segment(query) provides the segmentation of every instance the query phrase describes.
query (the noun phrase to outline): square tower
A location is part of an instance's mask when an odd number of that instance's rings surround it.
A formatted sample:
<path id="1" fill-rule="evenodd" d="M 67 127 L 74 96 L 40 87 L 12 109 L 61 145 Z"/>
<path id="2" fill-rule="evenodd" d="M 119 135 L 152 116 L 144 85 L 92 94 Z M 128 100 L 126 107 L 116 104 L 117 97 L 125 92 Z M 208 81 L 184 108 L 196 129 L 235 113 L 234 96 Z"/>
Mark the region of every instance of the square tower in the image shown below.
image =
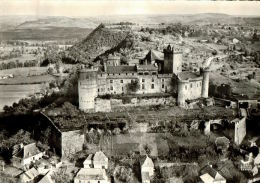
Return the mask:
<path id="1" fill-rule="evenodd" d="M 182 54 L 183 53 L 174 51 L 174 48 L 169 45 L 168 45 L 166 49 L 164 49 L 164 68 L 163 72 L 169 74 L 173 73 L 177 75 L 178 73 L 182 72 Z"/>

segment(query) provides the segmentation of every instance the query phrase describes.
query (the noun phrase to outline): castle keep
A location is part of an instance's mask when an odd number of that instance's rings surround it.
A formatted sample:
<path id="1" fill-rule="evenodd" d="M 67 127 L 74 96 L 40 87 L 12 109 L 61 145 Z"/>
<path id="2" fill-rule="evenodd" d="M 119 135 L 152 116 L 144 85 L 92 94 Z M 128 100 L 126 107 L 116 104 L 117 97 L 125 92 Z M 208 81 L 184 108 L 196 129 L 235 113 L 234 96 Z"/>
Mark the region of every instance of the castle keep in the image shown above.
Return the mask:
<path id="1" fill-rule="evenodd" d="M 120 65 L 120 57 L 109 56 L 107 61 L 104 63 L 102 68 L 90 69 L 83 69 L 80 71 L 78 83 L 79 99 L 79 108 L 84 111 L 94 111 L 95 105 L 95 99 L 96 97 L 108 94 L 124 94 L 133 93 L 137 94 L 160 93 L 168 93 L 173 92 L 177 93 L 177 104 L 182 107 L 185 106 L 186 100 L 191 100 L 201 98 L 208 98 L 209 76 L 209 69 L 207 68 L 201 69 L 199 73 L 186 71 L 182 71 L 182 53 L 173 49 L 170 45 L 163 51 L 163 58 L 155 51 L 150 51 L 144 59 L 140 60 L 140 64 L 134 66 L 124 65 Z M 136 90 L 130 89 L 136 86 Z"/>

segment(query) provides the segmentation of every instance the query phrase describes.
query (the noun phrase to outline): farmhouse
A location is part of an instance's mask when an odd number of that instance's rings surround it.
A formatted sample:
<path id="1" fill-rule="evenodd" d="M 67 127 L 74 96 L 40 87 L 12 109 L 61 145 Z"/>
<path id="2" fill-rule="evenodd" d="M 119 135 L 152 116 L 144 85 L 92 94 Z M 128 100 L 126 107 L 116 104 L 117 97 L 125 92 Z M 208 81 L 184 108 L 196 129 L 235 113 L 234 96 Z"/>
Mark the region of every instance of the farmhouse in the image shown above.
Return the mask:
<path id="1" fill-rule="evenodd" d="M 37 148 L 35 143 L 30 143 L 32 144 L 25 145 L 21 144 L 14 147 L 13 154 L 13 160 L 14 164 L 19 167 L 20 166 L 28 166 L 32 163 L 33 163 L 38 160 L 41 159 L 44 154 L 44 152 L 40 152 L 38 148 Z"/>
<path id="2" fill-rule="evenodd" d="M 151 178 L 154 174 L 154 164 L 152 160 L 152 159 L 147 156 L 146 157 L 143 162 L 141 158 L 141 160 L 140 165 L 141 163 L 141 171 L 142 183 L 150 183 L 150 180 Z"/>
<path id="3" fill-rule="evenodd" d="M 138 94 L 173 93 L 177 93 L 177 99 L 178 105 L 182 107 L 186 105 L 186 100 L 191 100 L 201 98 L 208 98 L 209 78 L 209 68 L 201 68 L 199 73 L 191 72 L 182 72 L 182 52 L 175 50 L 169 45 L 163 52 L 163 57 L 156 52 L 150 51 L 144 59 L 140 61 L 140 65 L 133 66 L 127 65 L 118 65 L 118 59 L 110 56 L 107 62 L 104 62 L 103 66 L 95 69 L 82 69 L 80 72 L 78 81 L 79 109 L 88 112 L 95 112 L 95 99 L 99 96 L 110 94 L 127 94 L 131 93 Z"/>

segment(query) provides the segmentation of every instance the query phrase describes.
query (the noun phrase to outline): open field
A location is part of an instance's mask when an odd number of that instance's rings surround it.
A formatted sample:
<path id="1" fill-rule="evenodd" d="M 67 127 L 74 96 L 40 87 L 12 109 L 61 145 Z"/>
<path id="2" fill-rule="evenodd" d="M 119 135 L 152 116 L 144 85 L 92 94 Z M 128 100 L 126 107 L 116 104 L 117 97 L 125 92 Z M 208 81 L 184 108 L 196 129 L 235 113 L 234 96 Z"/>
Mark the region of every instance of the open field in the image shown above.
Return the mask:
<path id="1" fill-rule="evenodd" d="M 39 56 L 36 56 L 32 54 L 23 54 L 22 56 L 15 58 L 8 59 L 4 60 L 0 60 L 1 63 L 5 62 L 3 63 L 15 62 L 17 61 L 23 63 L 27 61 L 33 61 L 37 62 L 39 60 Z"/>
<path id="2" fill-rule="evenodd" d="M 45 85 L 43 84 L 30 84 L 26 85 L 0 85 L 0 111 L 2 111 L 3 107 L 6 105 L 10 106 L 11 105 L 15 102 L 18 102 L 20 99 L 25 98 L 35 93 L 40 91 L 41 89 L 45 87 Z"/>
<path id="3" fill-rule="evenodd" d="M 38 76 L 24 77 L 20 77 L 4 79 L 0 80 L 0 85 L 10 85 L 25 84 L 23 85 L 31 84 L 35 84 L 48 83 L 56 79 L 53 76 L 49 75 L 42 75 Z"/>
<path id="4" fill-rule="evenodd" d="M 13 74 L 15 76 L 13 77 L 18 76 L 25 76 L 36 75 L 40 75 L 47 72 L 47 67 L 24 67 L 22 68 L 17 68 L 2 70 L 0 70 L 0 76 L 3 75 Z"/>

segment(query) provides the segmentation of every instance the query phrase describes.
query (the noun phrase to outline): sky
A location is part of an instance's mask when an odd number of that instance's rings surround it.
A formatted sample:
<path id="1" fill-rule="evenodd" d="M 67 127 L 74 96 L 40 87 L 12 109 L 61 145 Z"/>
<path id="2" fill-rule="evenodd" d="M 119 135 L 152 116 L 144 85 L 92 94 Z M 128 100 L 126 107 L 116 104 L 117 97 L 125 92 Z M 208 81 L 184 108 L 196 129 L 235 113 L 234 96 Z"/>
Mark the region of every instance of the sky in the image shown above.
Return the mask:
<path id="1" fill-rule="evenodd" d="M 123 15 L 144 14 L 184 14 L 207 13 L 223 13 L 233 15 L 255 15 L 260 16 L 260 2 L 254 1 L 184 1 L 156 0 L 158 1 L 150 0 L 95 0 L 97 1 L 91 0 L 0 0 L 0 15 L 28 15 L 71 16 L 73 17 L 78 16 L 82 17 L 93 16 Z"/>

